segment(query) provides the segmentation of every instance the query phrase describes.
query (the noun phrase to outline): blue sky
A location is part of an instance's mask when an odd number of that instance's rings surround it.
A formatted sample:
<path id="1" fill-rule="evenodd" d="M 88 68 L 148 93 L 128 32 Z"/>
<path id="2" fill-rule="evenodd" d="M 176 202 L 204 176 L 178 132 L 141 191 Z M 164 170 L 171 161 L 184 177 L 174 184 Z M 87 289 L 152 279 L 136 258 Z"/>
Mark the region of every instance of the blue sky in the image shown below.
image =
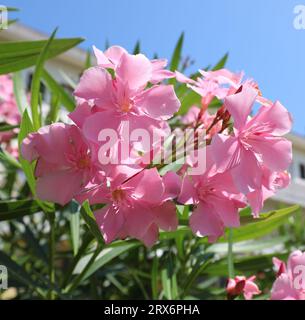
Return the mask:
<path id="1" fill-rule="evenodd" d="M 142 51 L 150 57 L 157 52 L 160 57 L 170 58 L 176 42 L 181 32 L 185 32 L 184 56 L 191 56 L 195 61 L 194 68 L 199 68 L 218 61 L 221 56 L 228 51 L 230 55 L 227 66 L 234 71 L 244 70 L 248 76 L 257 80 L 264 95 L 273 100 L 279 100 L 292 112 L 294 119 L 294 131 L 305 135 L 305 30 L 296 30 L 293 26 L 294 15 L 293 10 L 296 4 L 305 4 L 305 0 L 176 0 L 82 0 L 13 0 L 1 2 L 7 5 L 18 7 L 21 11 L 15 15 L 25 24 L 47 33 L 59 26 L 58 35 L 66 37 L 81 36 L 87 39 L 81 46 L 87 48 L 94 44 L 98 47 L 103 48 L 107 39 L 112 44 L 118 44 L 132 50 L 137 40 L 140 40 Z"/>

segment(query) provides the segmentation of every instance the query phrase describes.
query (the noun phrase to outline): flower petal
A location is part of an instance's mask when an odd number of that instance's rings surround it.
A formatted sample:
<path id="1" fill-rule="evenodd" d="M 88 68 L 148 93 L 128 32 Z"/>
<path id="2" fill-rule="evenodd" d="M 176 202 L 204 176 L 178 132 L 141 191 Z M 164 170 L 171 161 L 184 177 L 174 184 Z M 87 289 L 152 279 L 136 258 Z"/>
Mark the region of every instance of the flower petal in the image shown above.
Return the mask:
<path id="1" fill-rule="evenodd" d="M 117 67 L 116 74 L 117 78 L 123 83 L 128 85 L 129 89 L 134 90 L 138 90 L 144 88 L 151 78 L 152 74 L 152 66 L 150 61 L 142 54 L 132 55 L 125 53 L 124 52 Z"/>
<path id="2" fill-rule="evenodd" d="M 257 91 L 252 88 L 248 86 L 243 86 L 242 91 L 236 94 L 226 97 L 224 102 L 227 109 L 234 118 L 234 127 L 241 130 L 246 123 L 247 119 L 251 112 L 252 108 L 257 96 Z"/>
<path id="3" fill-rule="evenodd" d="M 155 86 L 149 89 L 144 91 L 142 95 L 137 98 L 136 103 L 137 107 L 141 109 L 144 113 L 151 117 L 155 119 L 162 120 L 166 120 L 172 117 L 174 113 L 178 111 L 180 107 L 180 102 L 175 93 L 173 85 L 158 85 L 160 86 Z"/>

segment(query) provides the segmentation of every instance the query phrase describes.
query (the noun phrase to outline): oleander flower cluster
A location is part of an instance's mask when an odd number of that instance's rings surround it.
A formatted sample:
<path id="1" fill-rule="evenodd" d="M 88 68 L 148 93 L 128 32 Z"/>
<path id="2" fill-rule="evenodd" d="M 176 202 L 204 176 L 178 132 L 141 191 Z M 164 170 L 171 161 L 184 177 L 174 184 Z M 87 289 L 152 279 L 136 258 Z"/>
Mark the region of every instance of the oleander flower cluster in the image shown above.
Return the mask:
<path id="1" fill-rule="evenodd" d="M 191 206 L 189 225 L 195 235 L 205 237 L 212 243 L 223 235 L 226 227 L 238 227 L 240 223 L 239 210 L 247 206 L 251 206 L 254 218 L 258 217 L 265 200 L 289 184 L 290 177 L 287 171 L 292 158 L 291 144 L 284 136 L 291 130 L 292 120 L 290 114 L 279 101 L 272 102 L 263 97 L 258 85 L 251 79 L 244 79 L 243 73 L 234 73 L 226 69 L 214 71 L 200 71 L 200 76 L 196 79 L 166 69 L 167 62 L 164 58 L 151 60 L 142 54 L 132 55 L 119 46 L 114 46 L 103 52 L 94 47 L 98 65 L 84 71 L 75 91 L 76 108 L 69 116 L 73 123 L 54 123 L 28 135 L 23 142 L 21 150 L 23 157 L 31 162 L 36 161 L 35 173 L 37 198 L 65 205 L 74 199 L 81 203 L 88 200 L 90 204 L 103 204 L 102 208 L 95 211 L 96 221 L 106 243 L 129 237 L 138 239 L 150 247 L 158 240 L 159 230 L 172 231 L 178 228 L 177 204 Z M 156 150 L 162 153 L 164 141 L 173 133 L 173 123 L 183 132 L 190 128 L 196 133 L 195 144 L 205 155 L 205 164 L 200 172 L 192 170 L 196 165 L 195 157 L 186 157 L 184 163 L 178 170 L 170 169 L 165 172 L 159 169 L 165 166 L 161 163 L 157 164 L 152 161 Z M 177 82 L 179 87 L 194 91 L 201 96 L 201 103 L 192 107 L 183 117 L 179 113 L 181 102 L 174 89 L 173 82 Z M 126 133 L 131 132 L 135 138 L 145 131 L 146 139 L 129 139 Z M 116 132 L 116 139 L 105 137 L 104 132 Z M 216 100 L 220 105 L 217 111 L 210 108 Z"/>
<path id="2" fill-rule="evenodd" d="M 0 122 L 14 127 L 20 124 L 21 118 L 17 105 L 14 93 L 14 87 L 12 79 L 10 75 L 1 75 L 0 78 Z M 12 140 L 18 132 L 18 128 L 14 128 L 14 129 L 2 132 L 0 132 L 0 146 L 4 149 L 11 154 L 16 157 L 18 156 L 18 150 L 14 144 L 13 144 Z"/>

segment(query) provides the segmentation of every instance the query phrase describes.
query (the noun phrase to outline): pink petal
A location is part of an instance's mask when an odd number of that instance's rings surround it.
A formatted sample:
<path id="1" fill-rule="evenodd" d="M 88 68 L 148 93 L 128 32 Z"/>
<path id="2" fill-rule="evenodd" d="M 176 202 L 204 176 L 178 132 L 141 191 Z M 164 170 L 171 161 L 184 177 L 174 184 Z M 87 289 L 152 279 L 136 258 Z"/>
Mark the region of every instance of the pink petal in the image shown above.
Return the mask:
<path id="1" fill-rule="evenodd" d="M 150 227 L 154 220 L 154 216 L 152 212 L 150 211 L 148 207 L 144 207 L 139 203 L 131 208 L 124 207 L 125 225 L 126 230 L 129 236 L 136 238 L 141 240 L 143 238 Z"/>
<path id="2" fill-rule="evenodd" d="M 287 110 L 281 103 L 277 101 L 271 106 L 266 107 L 266 106 L 261 107 L 256 116 L 252 120 L 251 122 L 260 123 L 265 123 L 271 125 L 271 131 L 273 135 L 281 136 L 287 134 L 291 130 L 292 124 L 292 116 Z"/>
<path id="3" fill-rule="evenodd" d="M 111 46 L 111 47 L 107 49 L 104 53 L 105 55 L 113 65 L 113 66 L 115 69 L 118 65 L 123 55 L 123 54 L 127 54 L 127 51 L 123 48 L 119 46 Z"/>
<path id="4" fill-rule="evenodd" d="M 142 236 L 140 240 L 149 248 L 150 248 L 155 244 L 158 239 L 159 231 L 157 226 L 155 225 L 157 224 L 151 224 L 151 226 L 147 229 L 146 233 Z"/>
<path id="5" fill-rule="evenodd" d="M 151 78 L 152 74 L 152 66 L 150 61 L 142 54 L 132 55 L 124 53 L 121 58 L 118 66 L 116 72 L 117 77 L 122 83 L 127 84 L 130 89 L 133 90 L 143 89 Z"/>
<path id="6" fill-rule="evenodd" d="M 260 154 L 263 162 L 266 167 L 273 171 L 282 171 L 287 170 L 292 160 L 292 143 L 286 139 L 282 138 L 274 137 L 269 137 L 265 138 L 260 138 L 256 140 L 252 140 L 251 143 L 254 148 L 255 152 Z"/>
<path id="7" fill-rule="evenodd" d="M 168 231 L 173 231 L 177 229 L 178 224 L 178 220 L 176 212 L 176 207 L 174 203 L 170 201 L 167 201 L 161 205 L 152 209 L 152 211 L 155 215 L 155 222 L 158 226 L 160 228 L 163 230 Z"/>
<path id="8" fill-rule="evenodd" d="M 21 153 L 23 158 L 30 162 L 31 162 L 38 158 L 39 157 L 39 153 L 37 152 L 36 147 L 37 139 L 39 139 L 39 137 L 37 133 L 30 133 L 23 141 L 21 147 Z"/>
<path id="9" fill-rule="evenodd" d="M 139 202 L 144 201 L 151 204 L 160 204 L 163 199 L 163 196 L 165 189 L 164 185 L 160 176 L 156 168 L 150 169 L 145 169 L 134 177 L 124 184 L 125 187 L 133 187 L 134 189 L 133 195 L 135 195 Z"/>
<path id="10" fill-rule="evenodd" d="M 292 287 L 291 280 L 287 274 L 286 273 L 282 273 L 275 281 L 272 288 L 271 293 L 271 300 L 298 300 L 298 294 L 297 290 Z"/>
<path id="11" fill-rule="evenodd" d="M 30 161 L 37 157 L 38 155 L 46 159 L 50 162 L 56 164 L 66 164 L 67 162 L 65 154 L 69 151 L 71 147 L 70 140 L 70 130 L 73 126 L 66 125 L 62 123 L 54 123 L 54 124 L 40 128 L 37 133 L 29 135 L 27 139 L 25 139 L 21 151 L 24 157 Z M 78 136 L 75 142 L 80 142 L 80 136 Z M 74 129 L 78 130 L 76 127 Z"/>
<path id="12" fill-rule="evenodd" d="M 108 205 L 97 211 L 94 213 L 96 220 L 97 224 L 99 227 L 106 243 L 109 243 L 116 239 L 122 228 L 125 220 L 124 216 L 121 211 L 113 206 L 109 205 Z"/>
<path id="13" fill-rule="evenodd" d="M 98 99 L 99 105 L 100 106 L 112 104 L 112 89 L 113 91 L 112 83 L 112 79 L 110 74 L 104 69 L 100 67 L 91 67 L 84 72 L 76 89 L 74 93 L 75 96 L 88 100 L 93 99 Z"/>
<path id="14" fill-rule="evenodd" d="M 193 185 L 192 181 L 191 181 L 189 176 L 185 176 L 183 179 L 181 189 L 180 196 L 179 194 L 178 201 L 181 203 L 186 205 L 193 204 L 197 201 L 197 193 L 195 188 Z"/>
<path id="15" fill-rule="evenodd" d="M 158 85 L 160 86 L 155 86 L 147 90 L 145 90 L 141 96 L 140 95 L 136 101 L 137 107 L 141 109 L 145 113 L 149 116 L 155 119 L 162 120 L 166 120 L 172 117 L 174 113 L 178 111 L 180 106 L 180 102 L 175 93 L 173 85 Z"/>
<path id="16" fill-rule="evenodd" d="M 247 119 L 251 112 L 252 108 L 257 96 L 257 91 L 252 88 L 248 86 L 243 86 L 242 91 L 236 94 L 226 97 L 224 102 L 227 109 L 230 112 L 234 119 L 234 127 L 241 130 L 246 123 Z"/>
<path id="17" fill-rule="evenodd" d="M 83 179 L 82 172 L 72 172 L 67 170 L 65 171 L 54 171 L 48 174 L 46 174 L 38 178 L 36 188 L 37 197 L 42 200 L 47 201 L 58 203 L 64 205 L 71 201 L 74 196 L 79 192 L 82 187 L 84 182 Z"/>
<path id="18" fill-rule="evenodd" d="M 194 80 L 187 77 L 183 74 L 177 71 L 175 71 L 177 81 L 183 83 L 192 84 L 196 84 L 196 80 L 195 82 Z"/>
<path id="19" fill-rule="evenodd" d="M 164 175 L 162 179 L 165 187 L 164 198 L 163 200 L 167 200 L 176 198 L 180 193 L 181 187 L 181 179 L 175 172 L 171 171 L 169 171 Z"/>
<path id="20" fill-rule="evenodd" d="M 300 270 L 294 268 L 301 266 L 301 268 L 305 268 L 305 253 L 303 253 L 299 250 L 294 250 L 290 255 L 288 259 L 287 267 L 289 272 L 290 272 L 293 279 L 300 273 Z"/>
<path id="21" fill-rule="evenodd" d="M 83 125 L 83 124 L 87 117 L 89 117 L 92 113 L 92 109 L 90 105 L 85 101 L 80 104 L 78 104 L 74 111 L 73 111 L 68 115 L 71 120 L 79 127 L 81 128 Z"/>
<path id="22" fill-rule="evenodd" d="M 252 281 L 248 279 L 246 282 L 244 289 L 244 296 L 246 300 L 251 300 L 253 297 L 253 295 L 257 295 L 261 293 L 261 292 L 256 284 Z"/>
<path id="23" fill-rule="evenodd" d="M 205 204 L 200 203 L 193 213 L 190 218 L 190 226 L 194 234 L 198 236 L 207 236 L 209 242 L 215 242 L 219 237 L 223 235 L 224 227 L 222 222 L 217 214 L 212 207 Z"/>
<path id="24" fill-rule="evenodd" d="M 240 164 L 241 158 L 241 146 L 237 138 L 220 134 L 218 134 L 213 137 L 211 147 L 213 154 L 217 167 L 218 172 L 224 172 L 235 167 Z"/>
<path id="25" fill-rule="evenodd" d="M 232 175 L 238 190 L 244 194 L 246 194 L 262 187 L 262 173 L 263 175 L 262 169 L 258 161 L 252 151 L 249 151 L 241 147 L 240 160 L 240 164 L 232 169 Z"/>
<path id="26" fill-rule="evenodd" d="M 171 78 L 175 77 L 175 73 L 168 70 L 164 70 L 167 64 L 167 60 L 165 59 L 154 59 L 156 60 L 151 60 L 152 66 L 152 76 L 150 80 L 150 82 L 154 84 L 162 81 L 165 79 Z"/>
<path id="27" fill-rule="evenodd" d="M 219 217 L 222 221 L 225 227 L 239 227 L 240 225 L 238 209 L 239 208 L 234 205 L 234 202 L 229 199 L 231 198 L 225 198 L 221 197 L 217 196 L 219 197 L 213 197 L 209 200 L 211 205 L 217 213 Z"/>
<path id="28" fill-rule="evenodd" d="M 94 46 L 93 47 L 94 54 L 97 60 L 97 64 L 101 67 L 106 68 L 112 68 L 115 66 L 112 63 L 103 52 Z"/>
<path id="29" fill-rule="evenodd" d="M 83 125 L 83 132 L 86 138 L 89 140 L 97 143 L 99 139 L 99 135 L 102 130 L 109 130 L 109 135 L 112 131 L 118 138 L 118 134 L 116 134 L 120 125 L 121 121 L 121 119 L 120 115 L 115 112 L 111 111 L 106 111 L 102 112 L 98 112 L 93 114 L 86 119 Z M 102 142 L 99 143 L 102 144 Z"/>

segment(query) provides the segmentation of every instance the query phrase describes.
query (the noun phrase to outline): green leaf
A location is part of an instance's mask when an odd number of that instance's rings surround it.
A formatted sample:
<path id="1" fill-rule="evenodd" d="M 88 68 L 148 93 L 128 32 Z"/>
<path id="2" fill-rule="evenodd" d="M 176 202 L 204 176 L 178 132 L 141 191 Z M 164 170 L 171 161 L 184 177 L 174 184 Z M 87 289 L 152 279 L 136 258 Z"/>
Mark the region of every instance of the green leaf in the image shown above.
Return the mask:
<path id="1" fill-rule="evenodd" d="M 133 54 L 135 55 L 140 53 L 141 49 L 140 45 L 140 41 L 138 40 L 135 45 L 134 49 L 133 50 Z"/>
<path id="2" fill-rule="evenodd" d="M 19 154 L 19 160 L 28 182 L 30 188 L 32 193 L 34 194 L 36 193 L 35 186 L 36 184 L 34 174 L 34 164 L 31 164 L 22 157 L 21 148 L 22 141 L 26 138 L 28 134 L 34 131 L 34 129 L 30 118 L 26 109 L 23 114 L 22 120 L 20 126 L 20 131 L 18 136 Z"/>
<path id="3" fill-rule="evenodd" d="M 60 105 L 60 98 L 58 94 L 54 94 L 54 92 L 51 96 L 50 103 L 50 109 L 47 116 L 45 120 L 45 124 L 50 124 L 56 122 L 57 122 Z"/>
<path id="4" fill-rule="evenodd" d="M 286 222 L 289 217 L 291 216 L 298 210 L 299 206 L 294 206 L 278 210 L 263 214 L 260 215 L 260 218 L 256 219 L 251 217 L 251 222 L 245 225 L 238 228 L 232 229 L 233 237 L 233 241 L 236 242 L 248 240 L 257 238 L 262 237 L 269 234 L 281 225 Z M 228 230 L 226 236 L 221 238 L 218 242 L 226 242 L 228 237 Z M 241 220 L 244 221 L 246 217 L 242 217 Z"/>
<path id="5" fill-rule="evenodd" d="M 266 269 L 272 269 L 272 258 L 275 256 L 282 260 L 286 260 L 288 254 L 278 253 L 274 252 L 274 253 L 268 255 L 264 255 L 254 256 L 244 258 L 236 259 L 234 263 L 235 267 L 236 274 L 243 274 L 247 272 L 253 274 L 253 271 L 262 271 Z M 205 269 L 205 273 L 215 276 L 227 276 L 227 259 L 222 259 L 210 265 Z"/>
<path id="6" fill-rule="evenodd" d="M 28 105 L 28 103 L 26 95 L 23 81 L 21 72 L 15 72 L 12 77 L 13 81 L 14 89 L 14 93 L 16 101 L 20 114 L 23 114 L 24 111 Z"/>
<path id="7" fill-rule="evenodd" d="M 172 254 L 169 252 L 165 267 L 161 270 L 161 280 L 163 289 L 163 293 L 166 299 L 170 300 L 177 299 L 178 297 L 178 292 L 177 279 L 175 269 L 175 264 L 173 263 Z"/>
<path id="8" fill-rule="evenodd" d="M 33 124 L 34 129 L 37 131 L 41 125 L 40 117 L 38 108 L 40 92 L 41 77 L 42 77 L 44 67 L 44 63 L 47 58 L 47 55 L 50 48 L 50 46 L 56 34 L 57 30 L 56 28 L 51 35 L 49 39 L 43 48 L 38 58 L 36 65 L 35 71 L 33 75 L 31 86 L 31 108 Z"/>
<path id="9" fill-rule="evenodd" d="M 275 236 L 277 237 L 273 237 L 270 239 L 259 239 L 237 242 L 239 243 L 234 243 L 234 245 L 233 249 L 234 253 L 247 253 L 251 252 L 260 251 L 269 248 L 274 248 L 275 246 L 284 244 L 285 242 L 289 240 L 289 236 Z M 227 243 L 215 243 L 207 248 L 206 252 L 212 252 L 216 253 L 227 254 L 228 248 L 228 247 Z"/>
<path id="10" fill-rule="evenodd" d="M 158 298 L 158 258 L 157 253 L 154 257 L 152 266 L 151 275 L 151 280 L 152 294 L 152 298 L 153 300 L 157 300 Z"/>
<path id="11" fill-rule="evenodd" d="M 214 71 L 224 68 L 225 65 L 228 59 L 229 54 L 227 52 L 219 61 L 212 69 L 212 71 Z"/>
<path id="12" fill-rule="evenodd" d="M 177 70 L 180 62 L 182 49 L 184 40 L 184 32 L 182 32 L 182 33 L 180 36 L 176 45 L 171 59 L 170 70 L 173 71 Z M 173 80 L 172 78 L 171 80 Z"/>
<path id="13" fill-rule="evenodd" d="M 60 85 L 57 82 L 45 69 L 42 74 L 43 81 L 51 92 L 54 94 L 56 94 L 60 97 L 60 101 L 67 110 L 67 111 L 72 112 L 75 108 L 75 103 L 73 97 Z"/>
<path id="14" fill-rule="evenodd" d="M 11 7 L 6 7 L 6 10 L 9 12 L 18 12 L 19 10 L 19 8 Z"/>
<path id="15" fill-rule="evenodd" d="M 4 123 L 0 123 L 0 132 L 3 132 L 10 131 L 16 128 L 19 128 L 19 125 L 11 125 Z"/>
<path id="16" fill-rule="evenodd" d="M 41 40 L 39 41 L 19 41 L 15 42 L 11 41 L 7 42 L 1 42 L 0 49 L 0 74 L 5 74 L 21 70 L 32 66 L 36 64 L 42 49 L 46 46 L 47 40 Z M 52 58 L 68 50 L 82 42 L 84 40 L 81 38 L 66 38 L 64 39 L 54 39 L 46 56 L 46 60 Z"/>
<path id="17" fill-rule="evenodd" d="M 91 67 L 92 66 L 91 57 L 91 52 L 92 51 L 88 50 L 87 49 L 86 58 L 84 69 L 85 70 Z"/>
<path id="18" fill-rule="evenodd" d="M 41 209 L 38 203 L 34 200 L 11 200 L 7 201 L 0 201 L 0 221 L 2 221 L 14 219 L 21 218 L 25 216 L 34 214 L 41 211 Z"/>
<path id="19" fill-rule="evenodd" d="M 192 286 L 194 282 L 207 267 L 211 261 L 214 255 L 210 253 L 207 253 L 198 258 L 198 259 L 195 265 L 195 266 L 192 267 L 192 271 L 191 272 L 186 278 L 184 284 L 183 296 L 185 297 L 188 293 Z"/>
<path id="20" fill-rule="evenodd" d="M 34 196 L 36 195 L 36 183 L 34 173 L 35 163 L 30 163 L 22 157 L 21 148 L 22 141 L 23 141 L 28 134 L 34 131 L 34 129 L 28 113 L 26 109 L 23 114 L 22 120 L 20 126 L 20 131 L 18 136 L 19 156 L 19 161 L 26 177 L 29 186 L 31 191 Z M 54 210 L 54 205 L 46 202 L 43 202 L 38 199 L 36 199 L 36 201 L 45 212 L 50 212 Z"/>
<path id="21" fill-rule="evenodd" d="M 181 98 L 181 106 L 177 114 L 180 115 L 182 115 L 186 114 L 190 107 L 194 105 L 200 105 L 201 101 L 201 97 L 199 94 L 192 90 L 189 90 L 184 97 Z"/>
<path id="22" fill-rule="evenodd" d="M 77 254 L 79 248 L 80 232 L 80 216 L 79 207 L 77 203 L 73 201 L 70 204 L 70 223 L 71 237 L 73 250 L 74 256 Z"/>
<path id="23" fill-rule="evenodd" d="M 76 255 L 72 260 L 67 271 L 65 272 L 65 276 L 62 282 L 62 287 L 66 287 L 72 278 L 73 272 L 75 268 L 81 259 L 84 257 L 94 238 L 89 230 L 86 230 L 85 234 L 82 237 L 82 243 Z"/>
<path id="24" fill-rule="evenodd" d="M 88 201 L 86 200 L 83 204 L 80 211 L 82 216 L 94 237 L 95 237 L 99 244 L 104 244 L 104 240 L 99 229 L 97 224 L 93 213 L 91 209 Z"/>
<path id="25" fill-rule="evenodd" d="M 0 148 L 0 161 L 7 167 L 14 167 L 16 169 L 21 169 L 21 166 L 19 162 L 11 155 L 7 152 L 1 149 L 1 146 Z"/>
<path id="26" fill-rule="evenodd" d="M 83 275 L 82 282 L 99 269 L 103 267 L 103 266 L 122 254 L 141 245 L 138 241 L 118 241 L 108 246 L 107 246 L 98 253 L 92 263 L 92 257 L 94 257 L 94 252 L 82 258 L 77 265 L 74 271 L 75 274 L 82 274 L 84 269 L 87 271 Z M 87 268 L 89 262 L 90 266 Z"/>

